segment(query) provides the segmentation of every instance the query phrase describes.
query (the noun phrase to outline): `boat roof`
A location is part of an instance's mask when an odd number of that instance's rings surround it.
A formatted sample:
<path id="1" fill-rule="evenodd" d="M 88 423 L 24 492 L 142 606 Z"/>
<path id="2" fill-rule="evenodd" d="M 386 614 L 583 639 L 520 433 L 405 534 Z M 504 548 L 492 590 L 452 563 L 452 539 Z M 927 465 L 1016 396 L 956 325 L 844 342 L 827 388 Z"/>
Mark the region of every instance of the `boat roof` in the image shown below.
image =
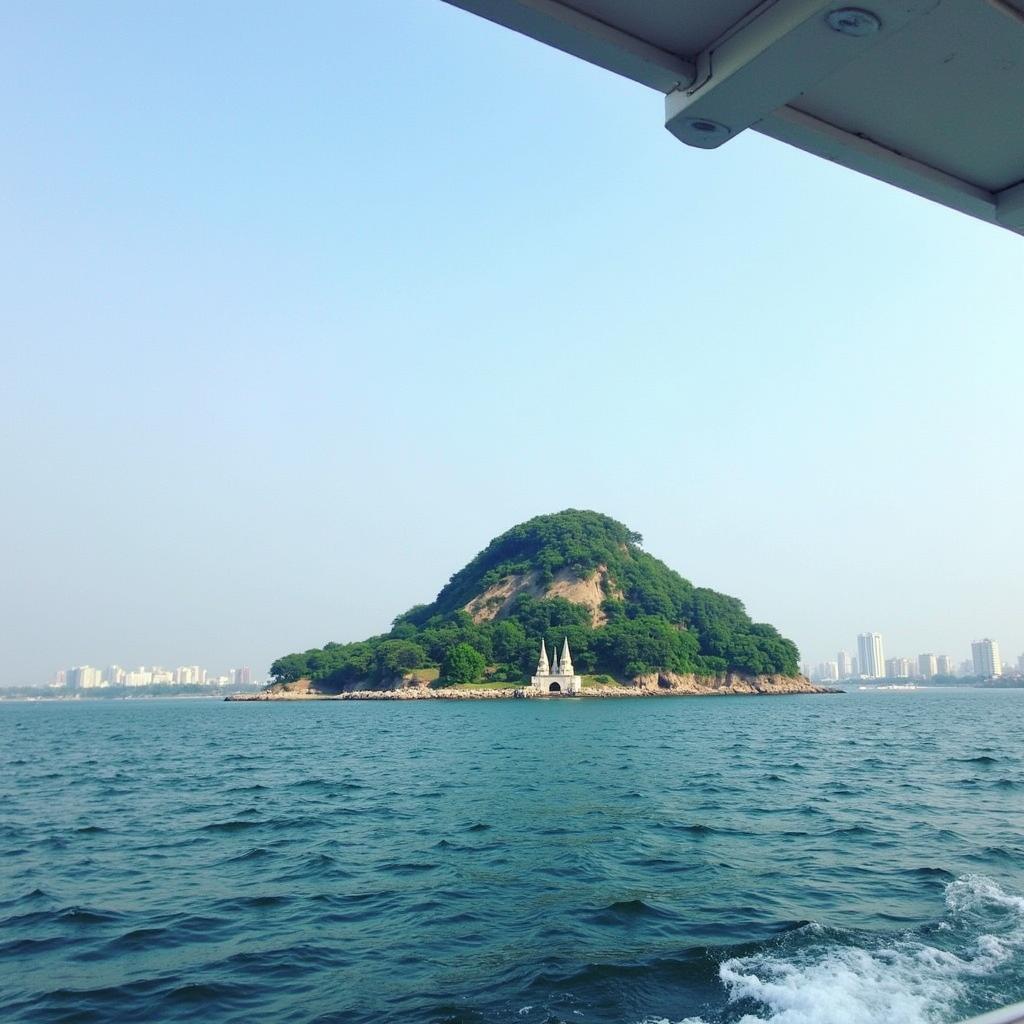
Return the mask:
<path id="1" fill-rule="evenodd" d="M 749 128 L 985 221 L 1024 235 L 1024 0 L 863 0 L 863 6 L 814 0 L 575 0 L 446 0 L 457 6 L 665 94 L 666 126 L 682 143 L 707 150 L 725 144 Z"/>

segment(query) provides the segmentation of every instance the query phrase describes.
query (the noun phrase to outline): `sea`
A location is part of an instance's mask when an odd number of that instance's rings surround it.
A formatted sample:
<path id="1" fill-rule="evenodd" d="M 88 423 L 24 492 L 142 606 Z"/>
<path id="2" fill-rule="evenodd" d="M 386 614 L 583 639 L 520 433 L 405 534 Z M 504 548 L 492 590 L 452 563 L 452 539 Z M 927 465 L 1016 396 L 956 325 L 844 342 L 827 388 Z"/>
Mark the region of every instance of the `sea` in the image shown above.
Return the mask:
<path id="1" fill-rule="evenodd" d="M 736 1024 L 942 1024 L 1024 998 L 1024 690 L 924 689 L 813 696 L 491 701 L 228 703 L 211 700 L 130 700 L 0 703 L 0 1019 L 6 1022 L 166 1022 L 310 1024 Z"/>

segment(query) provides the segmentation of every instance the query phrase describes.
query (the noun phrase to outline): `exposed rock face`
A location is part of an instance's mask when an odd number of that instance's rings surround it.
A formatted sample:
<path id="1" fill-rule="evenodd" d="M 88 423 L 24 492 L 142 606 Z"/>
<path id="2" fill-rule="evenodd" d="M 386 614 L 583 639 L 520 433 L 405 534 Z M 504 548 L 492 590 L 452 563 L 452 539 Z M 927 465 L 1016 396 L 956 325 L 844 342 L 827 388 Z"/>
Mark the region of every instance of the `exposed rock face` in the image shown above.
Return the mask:
<path id="1" fill-rule="evenodd" d="M 539 572 L 511 575 L 493 585 L 466 605 L 465 609 L 476 623 L 499 619 L 507 614 L 516 598 L 524 593 L 536 598 L 563 598 L 573 603 L 586 606 L 590 612 L 592 626 L 596 628 L 607 624 L 607 618 L 602 607 L 603 601 L 609 597 L 621 600 L 623 595 L 609 582 L 607 567 L 601 566 L 584 578 L 570 570 L 560 570 L 546 587 L 539 584 Z"/>
<path id="2" fill-rule="evenodd" d="M 632 681 L 635 688 L 646 693 L 668 693 L 702 695 L 753 694 L 821 693 L 830 691 L 816 686 L 803 676 L 762 675 L 752 676 L 735 673 L 726 673 L 710 676 L 699 676 L 691 674 L 654 673 L 640 676 Z"/>

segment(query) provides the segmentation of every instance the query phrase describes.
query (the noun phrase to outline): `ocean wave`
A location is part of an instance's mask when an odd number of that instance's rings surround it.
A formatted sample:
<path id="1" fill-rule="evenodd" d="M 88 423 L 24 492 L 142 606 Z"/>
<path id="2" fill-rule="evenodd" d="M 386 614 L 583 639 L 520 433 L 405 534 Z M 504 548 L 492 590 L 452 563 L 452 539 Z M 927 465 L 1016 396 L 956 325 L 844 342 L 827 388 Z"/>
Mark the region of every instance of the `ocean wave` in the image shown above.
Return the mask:
<path id="1" fill-rule="evenodd" d="M 731 1008 L 742 1013 L 735 1024 L 932 1024 L 939 1019 L 957 1019 L 986 1008 L 972 1005 L 971 990 L 1024 952 L 1024 898 L 1006 892 L 991 878 L 969 874 L 951 881 L 945 888 L 946 916 L 935 925 L 912 933 L 875 938 L 809 924 L 782 938 L 777 946 L 722 961 L 718 972 Z M 708 1024 L 701 1018 L 687 1018 L 673 1023 L 662 1017 L 646 1017 L 640 1024 Z M 941 937 L 949 939 L 945 945 L 934 944 Z"/>
<path id="2" fill-rule="evenodd" d="M 652 905 L 641 899 L 637 898 L 628 900 L 619 900 L 599 910 L 592 915 L 593 919 L 600 923 L 629 923 L 642 919 L 667 919 L 675 917 L 673 913 Z"/>

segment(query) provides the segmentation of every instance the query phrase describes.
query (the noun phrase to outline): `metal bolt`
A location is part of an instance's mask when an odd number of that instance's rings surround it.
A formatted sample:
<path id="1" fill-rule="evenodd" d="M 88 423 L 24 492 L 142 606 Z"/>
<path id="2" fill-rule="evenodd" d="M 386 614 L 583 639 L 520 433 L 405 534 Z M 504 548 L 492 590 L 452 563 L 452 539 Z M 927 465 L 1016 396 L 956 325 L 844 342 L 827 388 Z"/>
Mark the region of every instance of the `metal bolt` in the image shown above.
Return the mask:
<path id="1" fill-rule="evenodd" d="M 690 135 L 694 138 L 696 144 L 702 146 L 713 146 L 729 137 L 731 131 L 727 126 L 711 120 L 702 118 L 688 119 L 685 123 Z"/>
<path id="2" fill-rule="evenodd" d="M 881 21 L 879 17 L 868 11 L 855 8 L 843 8 L 830 12 L 827 16 L 827 23 L 834 31 L 854 37 L 862 37 L 870 35 L 880 30 L 881 26 Z"/>

